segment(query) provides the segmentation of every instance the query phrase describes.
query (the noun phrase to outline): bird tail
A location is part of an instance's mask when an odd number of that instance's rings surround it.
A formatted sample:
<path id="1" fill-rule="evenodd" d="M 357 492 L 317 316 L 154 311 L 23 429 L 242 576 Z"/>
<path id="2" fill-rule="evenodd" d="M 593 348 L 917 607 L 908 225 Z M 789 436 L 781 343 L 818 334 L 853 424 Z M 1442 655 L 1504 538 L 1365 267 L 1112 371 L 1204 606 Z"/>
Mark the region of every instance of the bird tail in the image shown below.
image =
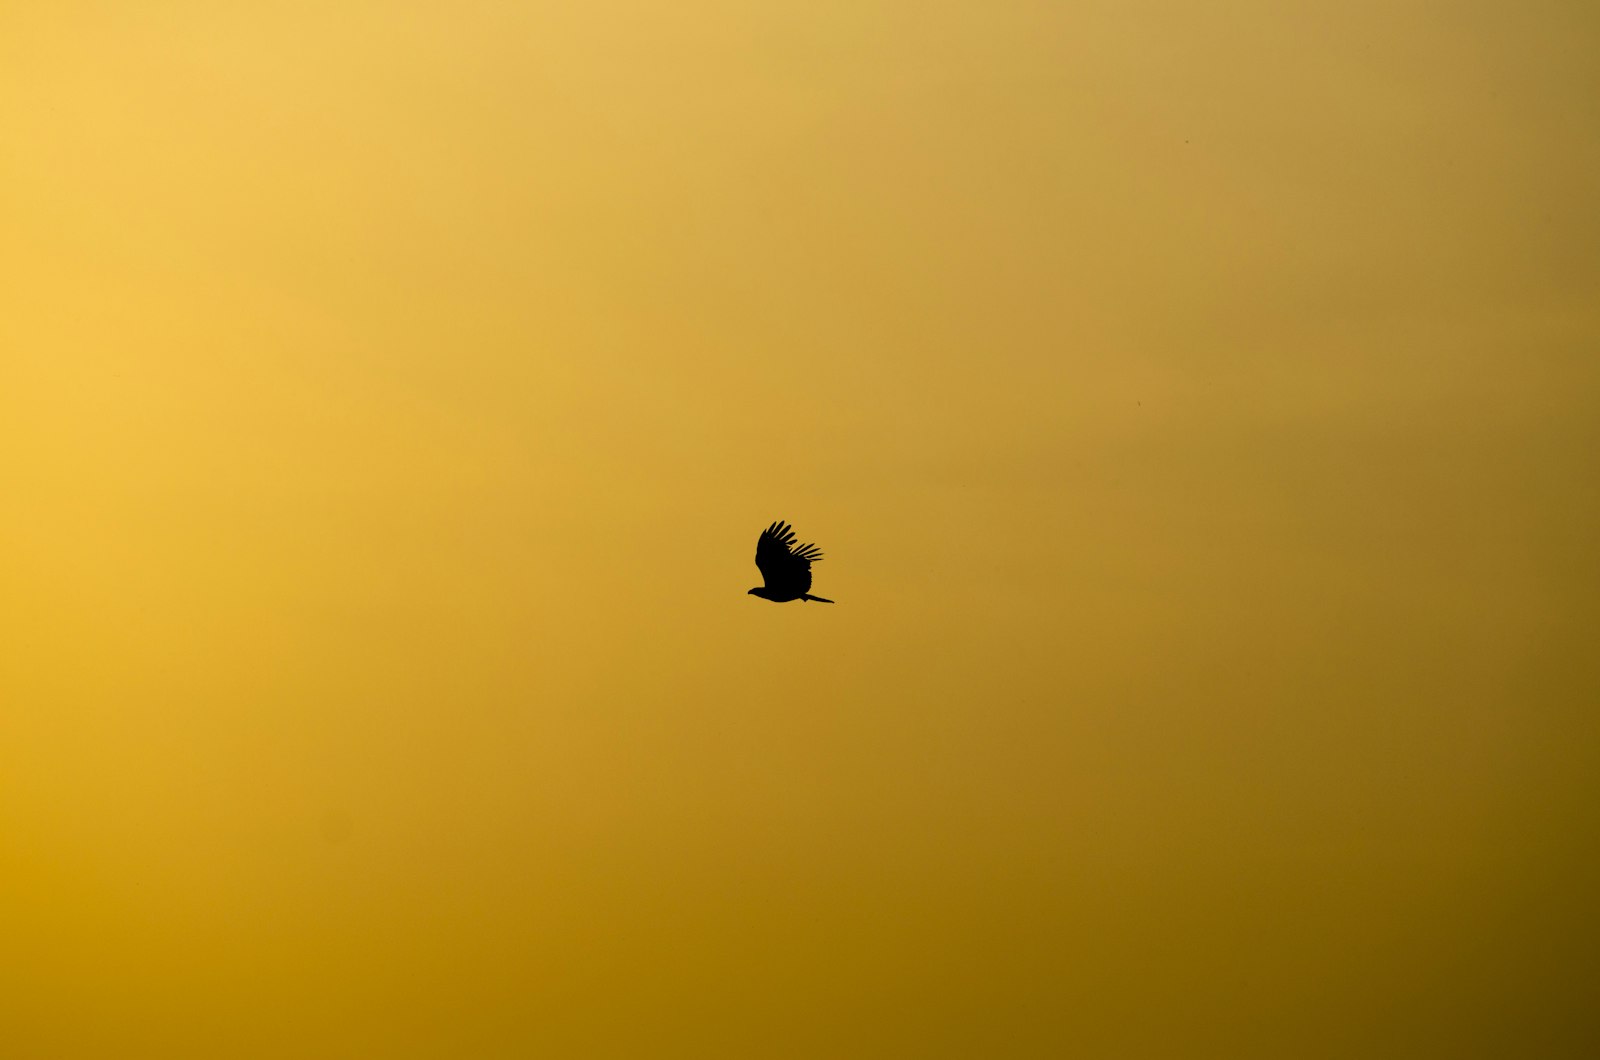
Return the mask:
<path id="1" fill-rule="evenodd" d="M 804 601 L 810 601 L 830 603 L 834 603 L 836 601 L 807 594 L 800 597 Z"/>

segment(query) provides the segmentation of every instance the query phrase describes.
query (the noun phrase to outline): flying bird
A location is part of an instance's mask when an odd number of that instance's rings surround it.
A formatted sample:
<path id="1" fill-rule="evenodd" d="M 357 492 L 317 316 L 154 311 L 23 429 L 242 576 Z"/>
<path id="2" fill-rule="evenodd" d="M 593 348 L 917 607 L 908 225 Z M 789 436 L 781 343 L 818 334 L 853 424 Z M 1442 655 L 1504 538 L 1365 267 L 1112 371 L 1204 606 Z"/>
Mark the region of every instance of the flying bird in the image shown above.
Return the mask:
<path id="1" fill-rule="evenodd" d="M 748 593 L 774 602 L 786 602 L 796 600 L 833 603 L 834 601 L 809 594 L 812 580 L 810 563 L 822 560 L 822 552 L 813 544 L 796 544 L 796 534 L 786 522 L 778 521 L 767 528 L 758 539 L 755 561 L 764 579 L 764 586 L 749 589 Z"/>

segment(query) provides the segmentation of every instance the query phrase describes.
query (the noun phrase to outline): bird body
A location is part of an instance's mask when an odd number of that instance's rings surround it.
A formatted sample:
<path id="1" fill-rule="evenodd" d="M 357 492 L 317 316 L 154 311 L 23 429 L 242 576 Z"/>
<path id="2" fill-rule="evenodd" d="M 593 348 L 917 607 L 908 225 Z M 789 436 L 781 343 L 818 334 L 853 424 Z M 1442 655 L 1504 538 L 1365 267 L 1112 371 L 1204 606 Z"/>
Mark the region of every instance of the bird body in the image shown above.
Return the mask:
<path id="1" fill-rule="evenodd" d="M 822 560 L 822 552 L 813 544 L 796 544 L 796 534 L 786 522 L 778 521 L 770 525 L 759 537 L 755 561 L 764 578 L 765 585 L 748 590 L 748 594 L 774 602 L 786 602 L 797 600 L 833 603 L 834 601 L 809 594 L 812 580 L 810 564 Z"/>

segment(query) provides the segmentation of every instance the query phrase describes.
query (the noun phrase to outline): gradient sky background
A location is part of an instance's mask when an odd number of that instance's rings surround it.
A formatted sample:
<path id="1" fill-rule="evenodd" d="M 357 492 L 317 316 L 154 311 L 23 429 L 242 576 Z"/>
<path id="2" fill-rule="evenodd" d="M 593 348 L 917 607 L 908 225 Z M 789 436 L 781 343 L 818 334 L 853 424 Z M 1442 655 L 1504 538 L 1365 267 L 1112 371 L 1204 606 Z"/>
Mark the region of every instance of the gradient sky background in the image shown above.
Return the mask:
<path id="1" fill-rule="evenodd" d="M 1600 1052 L 1600 355 L 1600 16 L 1590 4 L 1173 2 L 210 3 L 8 3 L 0 13 L 0 301 L 0 1052 L 9 1057 L 1590 1057 Z M 756 533 L 779 517 L 827 551 L 815 583 L 834 608 L 754 600 Z"/>

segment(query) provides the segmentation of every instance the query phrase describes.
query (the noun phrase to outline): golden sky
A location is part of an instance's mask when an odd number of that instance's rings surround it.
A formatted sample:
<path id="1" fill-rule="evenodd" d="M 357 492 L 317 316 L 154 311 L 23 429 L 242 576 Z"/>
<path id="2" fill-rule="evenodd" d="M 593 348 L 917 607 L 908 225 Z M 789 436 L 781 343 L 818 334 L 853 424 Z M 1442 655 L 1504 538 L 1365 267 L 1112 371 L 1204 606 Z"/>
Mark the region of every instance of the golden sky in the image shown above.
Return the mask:
<path id="1" fill-rule="evenodd" d="M 210 3 L 6 3 L 0 27 L 0 1055 L 31 1058 L 443 1057 L 819 1058 L 1595 1056 L 1600 1049 L 1600 655 L 1600 77 L 1600 16 L 1585 3 L 948 2 Z M 749 598 L 757 532 L 780 517 L 823 548 L 816 608 Z"/>

